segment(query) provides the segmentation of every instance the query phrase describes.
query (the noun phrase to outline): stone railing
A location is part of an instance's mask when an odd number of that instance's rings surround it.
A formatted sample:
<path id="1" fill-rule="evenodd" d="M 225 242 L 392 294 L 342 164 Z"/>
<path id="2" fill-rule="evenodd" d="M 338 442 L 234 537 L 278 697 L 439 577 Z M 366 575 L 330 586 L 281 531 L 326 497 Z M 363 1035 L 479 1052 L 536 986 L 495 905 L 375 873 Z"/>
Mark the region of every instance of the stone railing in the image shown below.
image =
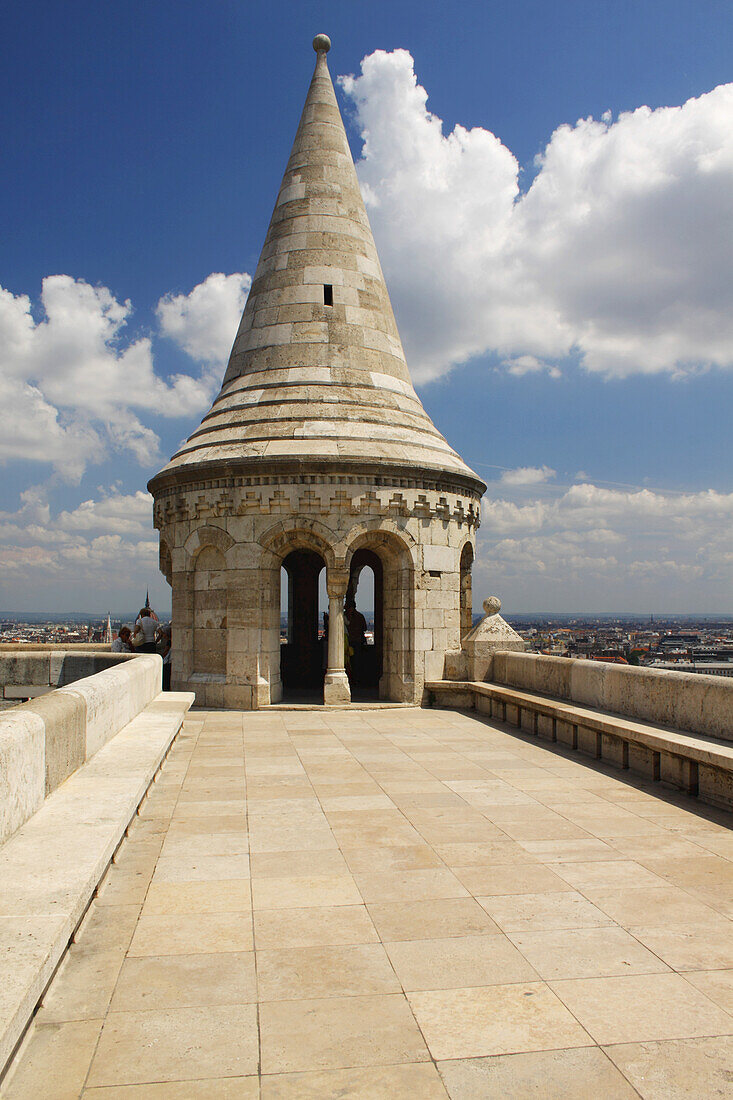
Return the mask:
<path id="1" fill-rule="evenodd" d="M 110 654 L 96 656 L 65 653 L 31 653 L 0 657 L 0 674 L 42 686 L 43 677 L 49 686 L 36 698 L 0 712 L 0 844 L 4 841 L 39 809 L 48 795 L 148 706 L 161 691 L 162 659 L 156 654 L 133 656 Z M 68 685 L 53 690 L 49 685 L 54 681 Z"/>
<path id="2" fill-rule="evenodd" d="M 0 705 L 7 707 L 23 701 L 37 697 L 130 659 L 137 655 L 112 653 L 107 646 L 95 645 L 66 647 L 40 646 L 0 646 Z"/>
<path id="3" fill-rule="evenodd" d="M 638 720 L 733 742 L 733 683 L 725 679 L 696 674 L 629 666 L 591 660 L 499 651 L 494 654 L 487 681 L 544 695 Z"/>
<path id="4" fill-rule="evenodd" d="M 561 745 L 607 764 L 684 791 L 714 805 L 733 810 L 733 681 L 709 676 L 495 649 L 491 653 L 487 641 L 479 658 L 483 678 L 452 676 L 426 684 L 427 703 L 446 707 L 471 708 L 538 738 Z M 469 653 L 463 668 L 479 661 Z"/>

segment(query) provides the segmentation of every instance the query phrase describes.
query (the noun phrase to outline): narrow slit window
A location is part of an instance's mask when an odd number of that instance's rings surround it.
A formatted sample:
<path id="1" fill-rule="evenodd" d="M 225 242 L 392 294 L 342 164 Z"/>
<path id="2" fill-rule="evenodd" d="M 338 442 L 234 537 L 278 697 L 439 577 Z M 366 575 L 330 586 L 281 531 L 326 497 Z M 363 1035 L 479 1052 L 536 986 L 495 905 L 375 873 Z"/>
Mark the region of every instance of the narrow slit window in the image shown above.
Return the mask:
<path id="1" fill-rule="evenodd" d="M 324 305 L 329 306 L 333 306 L 333 286 L 330 284 L 324 284 L 323 288 L 324 298 Z"/>

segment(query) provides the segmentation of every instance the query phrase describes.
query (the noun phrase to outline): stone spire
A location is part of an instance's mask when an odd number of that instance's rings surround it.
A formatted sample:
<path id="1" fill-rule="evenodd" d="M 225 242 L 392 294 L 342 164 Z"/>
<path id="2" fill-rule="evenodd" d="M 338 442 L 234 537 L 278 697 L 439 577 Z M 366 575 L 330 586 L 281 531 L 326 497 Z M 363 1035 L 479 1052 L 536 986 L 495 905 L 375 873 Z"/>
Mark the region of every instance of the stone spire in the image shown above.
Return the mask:
<path id="1" fill-rule="evenodd" d="M 402 477 L 422 472 L 482 493 L 485 487 L 435 428 L 413 388 L 325 57 L 331 45 L 327 35 L 317 35 L 313 43 L 318 58 L 303 112 L 221 390 L 202 423 L 150 485 L 152 491 L 214 475 L 223 467 L 230 473 L 281 470 L 383 470 Z"/>

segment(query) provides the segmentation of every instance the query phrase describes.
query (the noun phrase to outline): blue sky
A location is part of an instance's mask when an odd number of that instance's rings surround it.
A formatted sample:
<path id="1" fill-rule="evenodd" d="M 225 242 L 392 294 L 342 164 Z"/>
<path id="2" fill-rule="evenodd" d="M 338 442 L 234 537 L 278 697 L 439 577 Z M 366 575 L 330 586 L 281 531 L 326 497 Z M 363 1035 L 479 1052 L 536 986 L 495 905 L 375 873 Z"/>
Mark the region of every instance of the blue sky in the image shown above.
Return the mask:
<path id="1" fill-rule="evenodd" d="M 27 5 L 6 16 L 2 140 L 0 295 L 0 610 L 129 607 L 147 584 L 162 607 L 169 597 L 157 570 L 145 483 L 209 407 L 259 252 L 313 67 L 312 35 L 322 29 L 332 36 L 331 75 L 356 77 L 337 88 L 398 320 L 419 393 L 438 427 L 489 484 L 475 583 L 476 600 L 496 590 L 509 610 L 732 611 L 733 493 L 728 437 L 733 389 L 731 217 L 733 104 L 720 87 L 730 81 L 733 11 L 729 3 L 506 3 L 238 4 Z M 231 278 L 207 284 L 212 272 Z"/>

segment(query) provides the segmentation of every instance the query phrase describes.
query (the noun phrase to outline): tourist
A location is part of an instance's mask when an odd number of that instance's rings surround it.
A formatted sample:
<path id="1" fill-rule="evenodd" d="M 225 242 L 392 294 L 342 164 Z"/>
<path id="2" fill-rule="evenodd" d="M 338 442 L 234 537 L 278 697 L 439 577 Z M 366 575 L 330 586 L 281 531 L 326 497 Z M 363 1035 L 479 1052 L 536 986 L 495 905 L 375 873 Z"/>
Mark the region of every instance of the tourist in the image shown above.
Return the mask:
<path id="1" fill-rule="evenodd" d="M 157 623 L 150 608 L 146 606 L 140 610 L 139 616 L 135 624 L 135 631 L 132 637 L 132 644 L 136 653 L 156 653 L 156 638 Z"/>
<path id="2" fill-rule="evenodd" d="M 116 653 L 128 653 L 132 652 L 131 639 L 132 632 L 128 626 L 122 626 L 118 636 L 111 642 L 111 652 Z"/>

